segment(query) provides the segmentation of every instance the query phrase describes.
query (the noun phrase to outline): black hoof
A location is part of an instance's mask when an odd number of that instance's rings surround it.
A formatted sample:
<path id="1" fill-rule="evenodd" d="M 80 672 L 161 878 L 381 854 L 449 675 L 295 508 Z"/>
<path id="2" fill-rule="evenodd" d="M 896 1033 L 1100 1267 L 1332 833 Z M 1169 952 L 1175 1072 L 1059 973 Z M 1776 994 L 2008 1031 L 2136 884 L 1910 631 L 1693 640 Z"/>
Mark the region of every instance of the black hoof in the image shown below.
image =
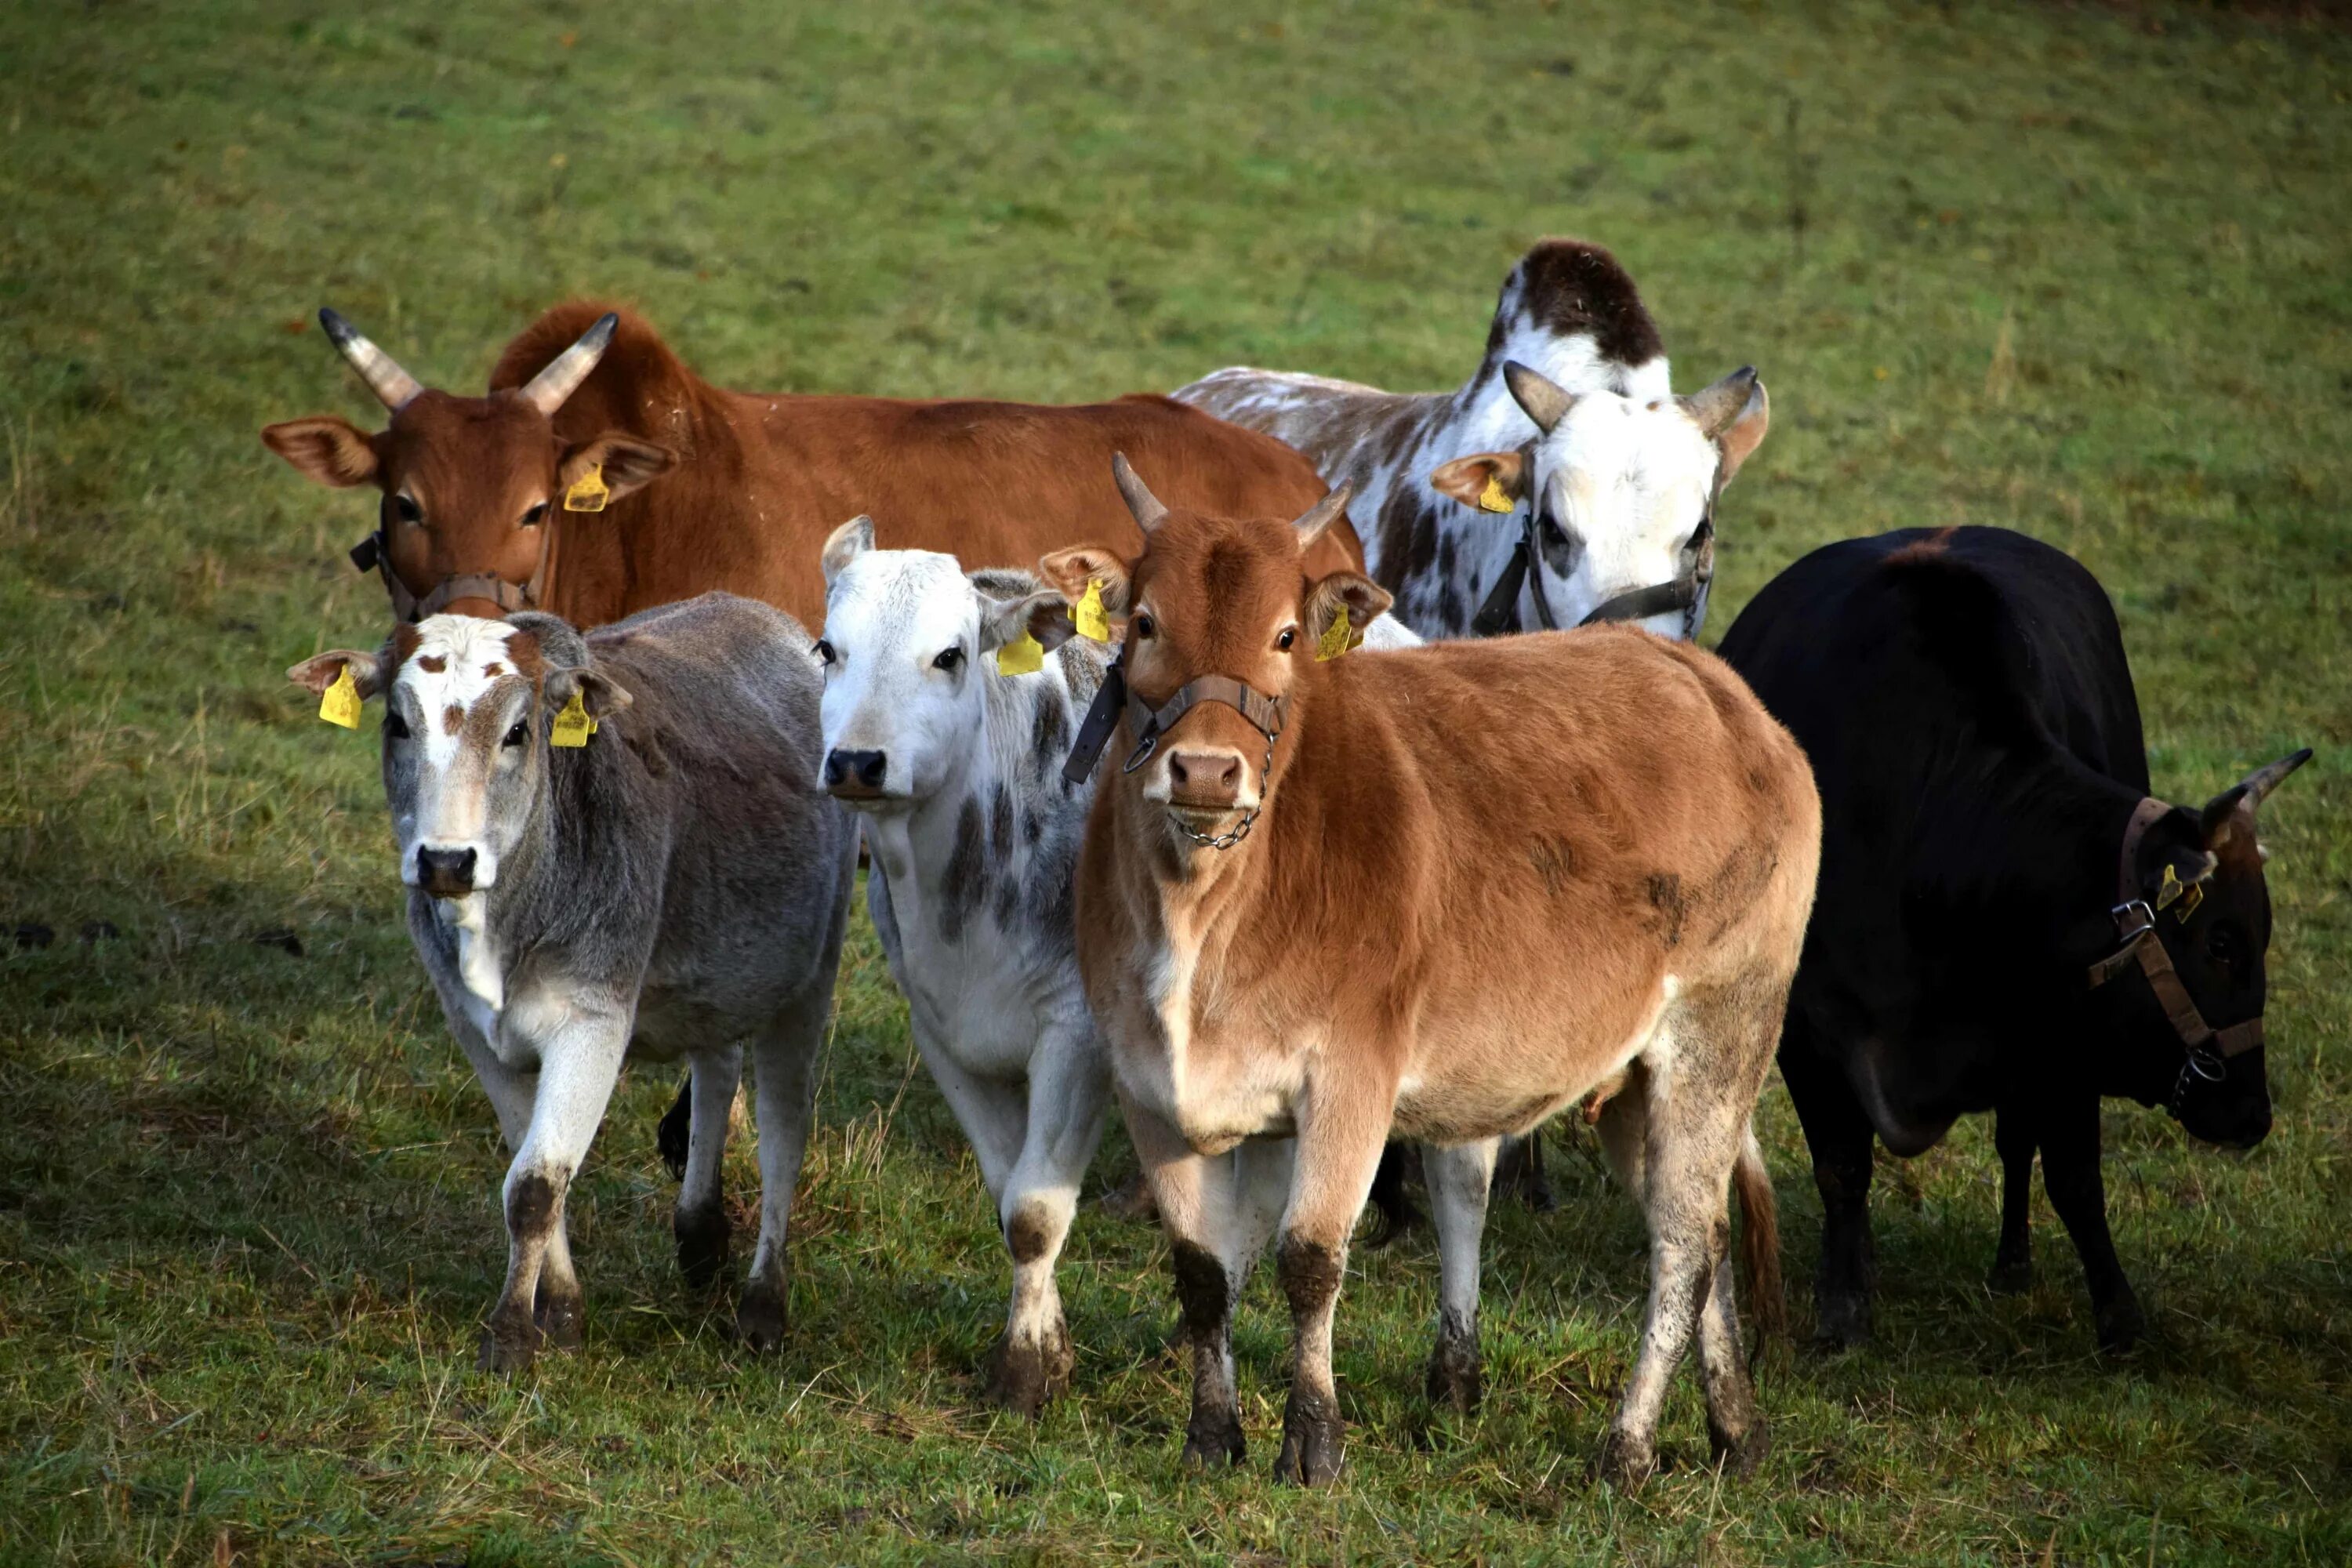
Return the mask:
<path id="1" fill-rule="evenodd" d="M 1246 1448 L 1236 1409 L 1205 1411 L 1195 1408 L 1189 1423 L 1181 1463 L 1188 1470 L 1211 1470 L 1222 1466 L 1228 1468 L 1241 1465 Z"/>
<path id="2" fill-rule="evenodd" d="M 1816 1342 L 1825 1350 L 1843 1350 L 1864 1344 L 1873 1337 L 1872 1316 L 1868 1297 L 1843 1295 L 1817 1298 Z"/>
<path id="3" fill-rule="evenodd" d="M 1769 1450 L 1769 1431 L 1764 1422 L 1758 1418 L 1744 1435 L 1735 1436 L 1710 1424 L 1710 1446 L 1713 1463 L 1732 1477 L 1744 1479 L 1753 1476 Z"/>
<path id="4" fill-rule="evenodd" d="M 2136 1300 L 2127 1296 L 2098 1310 L 2096 1321 L 2097 1339 L 2101 1351 L 2111 1355 L 2124 1354 L 2135 1349 L 2146 1336 L 2147 1326 L 2144 1315 Z"/>
<path id="5" fill-rule="evenodd" d="M 529 1370 L 535 1360 L 541 1336 L 537 1324 L 528 1320 L 520 1321 L 495 1320 L 484 1329 L 477 1356 L 477 1370 L 501 1374 L 512 1374 Z"/>
<path id="6" fill-rule="evenodd" d="M 1599 1479 L 1618 1491 L 1629 1494 L 1639 1490 L 1657 1468 L 1654 1443 L 1637 1440 L 1621 1429 L 1612 1428 L 1594 1467 Z"/>
<path id="7" fill-rule="evenodd" d="M 775 1283 L 761 1279 L 746 1287 L 740 1303 L 737 1317 L 738 1338 L 753 1354 L 764 1354 L 782 1347 L 789 1323 L 782 1289 Z"/>
<path id="8" fill-rule="evenodd" d="M 1343 1426 L 1328 1401 L 1319 1396 L 1302 1397 L 1295 1389 L 1286 1414 L 1284 1439 L 1273 1470 L 1276 1482 L 1317 1487 L 1331 1484 L 1339 1473 L 1343 1442 Z"/>
<path id="9" fill-rule="evenodd" d="M 692 1211 L 681 1208 L 674 1215 L 674 1233 L 680 1272 L 690 1289 L 709 1291 L 723 1279 L 730 1253 L 730 1226 L 723 1203 L 714 1201 L 705 1207 Z"/>
<path id="10" fill-rule="evenodd" d="M 549 1351 L 577 1352 L 584 1342 L 584 1300 L 578 1294 L 551 1295 L 542 1290 L 535 1305 L 534 1322 L 539 1331 L 541 1347 Z"/>
<path id="11" fill-rule="evenodd" d="M 1483 1391 L 1483 1362 L 1475 1340 L 1441 1338 L 1433 1351 L 1426 1368 L 1424 1384 L 1426 1396 L 1433 1406 L 1464 1415 L 1473 1413 L 1481 1402 Z"/>
<path id="12" fill-rule="evenodd" d="M 1040 1415 L 1045 1405 L 1066 1392 L 1076 1358 L 1065 1324 L 1057 1321 L 1044 1338 L 1018 1342 L 1001 1335 L 990 1357 L 988 1379 L 983 1396 L 989 1404 L 1033 1418 Z"/>
<path id="13" fill-rule="evenodd" d="M 2032 1289 L 2034 1277 L 2031 1257 L 2018 1258 L 2003 1256 L 1997 1258 L 1987 1278 L 1987 1287 L 1991 1293 L 2000 1296 L 2016 1296 L 2024 1294 Z"/>

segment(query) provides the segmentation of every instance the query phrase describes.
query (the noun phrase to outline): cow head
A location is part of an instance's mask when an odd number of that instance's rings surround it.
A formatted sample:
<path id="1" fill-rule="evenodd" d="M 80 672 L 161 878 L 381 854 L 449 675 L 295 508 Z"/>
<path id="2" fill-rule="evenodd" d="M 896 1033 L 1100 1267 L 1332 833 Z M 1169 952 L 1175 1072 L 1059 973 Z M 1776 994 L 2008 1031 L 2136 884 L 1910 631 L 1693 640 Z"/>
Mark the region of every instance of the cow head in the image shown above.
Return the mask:
<path id="1" fill-rule="evenodd" d="M 1693 637 L 1702 623 L 1713 564 L 1713 513 L 1721 490 L 1766 436 L 1769 400 L 1753 368 L 1743 368 L 1694 395 L 1643 400 L 1603 389 L 1573 395 L 1538 372 L 1512 361 L 1505 365 L 1507 385 L 1538 433 L 1519 449 L 1459 458 L 1431 474 L 1432 486 L 1465 507 L 1496 513 L 1495 524 L 1524 531 L 1531 539 L 1526 592 L 1554 626 L 1573 626 L 1590 618 L 1631 621 L 1666 637 Z M 1517 518 L 1499 515 L 1506 501 Z"/>
<path id="2" fill-rule="evenodd" d="M 2257 770 L 2198 809 L 2176 806 L 2149 825 L 2134 854 L 2133 877 L 2165 952 L 2199 1015 L 2215 1030 L 2262 1018 L 2266 997 L 2266 957 L 2273 922 L 2255 820 L 2262 798 L 2313 753 L 2305 749 Z M 2273 1117 L 2262 1046 L 2232 1054 L 2186 1047 L 2150 984 L 2135 973 L 2115 983 L 2131 1011 L 2115 1070 L 2127 1081 L 2117 1087 L 2147 1103 L 2167 1105 L 2193 1137 L 2231 1147 L 2250 1148 L 2266 1136 Z"/>
<path id="3" fill-rule="evenodd" d="M 1141 797 L 1162 807 L 1172 840 L 1198 844 L 1244 830 L 1269 797 L 1287 748 L 1281 742 L 1282 721 L 1260 722 L 1273 708 L 1293 716 L 1325 674 L 1318 656 L 1343 612 L 1350 630 L 1361 630 L 1389 607 L 1391 595 L 1352 570 L 1309 578 L 1304 565 L 1307 552 L 1348 506 L 1349 486 L 1332 490 L 1296 521 L 1222 520 L 1167 510 L 1121 458 L 1113 460 L 1120 489 L 1145 536 L 1141 555 L 1125 559 L 1108 546 L 1087 545 L 1056 552 L 1041 561 L 1041 574 L 1074 605 L 1096 593 L 1109 614 L 1125 616 L 1124 674 L 1133 727 L 1138 705 L 1165 718 L 1182 694 L 1196 693 L 1129 766 L 1141 773 Z M 1201 700 L 1202 678 L 1254 694 L 1262 719 L 1254 719 L 1223 695 Z"/>
<path id="4" fill-rule="evenodd" d="M 404 883 L 436 899 L 463 902 L 497 886 L 502 869 L 529 840 L 549 787 L 551 722 L 576 700 L 590 720 L 599 722 L 630 705 L 630 694 L 593 668 L 581 635 L 555 616 L 525 613 L 504 622 L 443 614 L 398 629 L 378 653 L 340 650 L 316 656 L 289 669 L 290 680 L 321 694 L 348 668 L 362 699 L 383 695 L 383 773 Z"/>
<path id="5" fill-rule="evenodd" d="M 822 705 L 824 784 L 837 798 L 865 810 L 902 810 L 939 794 L 960 776 L 983 729 L 984 705 L 1000 676 L 993 667 L 996 650 L 1027 634 L 1050 649 L 1073 635 L 1062 598 L 1023 573 L 964 573 L 952 556 L 929 552 L 876 550 L 872 521 L 861 516 L 837 528 L 824 545 L 823 566 L 827 586 L 824 636 L 814 647 L 826 678 Z"/>
<path id="6" fill-rule="evenodd" d="M 382 493 L 379 531 L 352 554 L 356 563 L 380 566 L 401 619 L 415 621 L 441 611 L 492 617 L 536 602 L 551 530 L 572 488 L 592 474 L 600 476 L 608 503 L 631 493 L 674 466 L 675 454 L 616 430 L 570 443 L 557 435 L 552 416 L 596 365 L 613 336 L 618 318 L 609 313 L 523 386 L 471 398 L 426 388 L 331 310 L 320 310 L 328 336 L 392 415 L 385 429 L 372 436 L 335 415 L 273 424 L 261 433 L 269 448 L 314 481 L 340 489 L 373 483 Z"/>

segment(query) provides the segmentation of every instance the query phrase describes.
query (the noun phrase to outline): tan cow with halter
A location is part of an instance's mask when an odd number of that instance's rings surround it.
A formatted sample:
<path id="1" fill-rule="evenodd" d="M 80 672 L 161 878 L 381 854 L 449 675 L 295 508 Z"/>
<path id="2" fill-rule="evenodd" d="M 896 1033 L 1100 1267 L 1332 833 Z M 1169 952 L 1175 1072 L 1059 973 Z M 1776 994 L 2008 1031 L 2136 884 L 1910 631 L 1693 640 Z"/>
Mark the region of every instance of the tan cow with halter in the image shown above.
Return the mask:
<path id="1" fill-rule="evenodd" d="M 1044 574 L 1073 603 L 1097 584 L 1128 634 L 1071 766 L 1118 734 L 1090 817 L 1076 890 L 1081 966 L 1129 1127 L 1167 1227 L 1195 1367 L 1186 1461 L 1238 1460 L 1244 1448 L 1229 1350 L 1229 1318 L 1251 1262 L 1275 1228 L 1297 1347 L 1276 1477 L 1318 1484 L 1338 1473 L 1342 1433 L 1331 1369 L 1331 1325 L 1351 1229 L 1391 1132 L 1432 1145 L 1445 1286 L 1432 1385 L 1475 1367 L 1476 1251 L 1496 1135 L 1520 1132 L 1597 1091 L 1603 1144 L 1649 1221 L 1652 1287 L 1643 1342 L 1601 1458 L 1605 1475 L 1632 1485 L 1654 1468 L 1654 1426 L 1671 1373 L 1696 1337 L 1716 1453 L 1744 1468 L 1763 1446 L 1733 1302 L 1727 1192 L 1736 1173 L 1747 1220 L 1743 1257 L 1777 1302 L 1777 1231 L 1749 1119 L 1776 1044 L 1811 900 L 1821 837 L 1818 799 L 1803 753 L 1726 665 L 1697 648 L 1618 626 L 1333 658 L 1391 596 L 1359 573 L 1317 571 L 1306 555 L 1347 503 L 1344 486 L 1297 521 L 1234 521 L 1162 507 L 1121 460 L 1115 468 L 1145 540 L 1139 554 L 1093 545 L 1047 555 Z"/>

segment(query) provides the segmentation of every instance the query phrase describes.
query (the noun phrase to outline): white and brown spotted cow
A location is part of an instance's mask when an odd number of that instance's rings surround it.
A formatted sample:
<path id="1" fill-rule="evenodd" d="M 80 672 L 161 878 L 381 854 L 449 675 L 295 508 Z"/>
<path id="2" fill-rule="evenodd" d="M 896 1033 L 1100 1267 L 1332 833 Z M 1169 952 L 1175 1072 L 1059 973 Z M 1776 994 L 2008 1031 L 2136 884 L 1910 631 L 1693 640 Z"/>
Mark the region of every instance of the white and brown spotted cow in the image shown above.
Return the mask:
<path id="1" fill-rule="evenodd" d="M 753 1065 L 762 1194 L 759 1240 L 737 1319 L 752 1349 L 777 1344 L 786 1323 L 786 1226 L 813 1110 L 815 1056 L 829 1012 L 855 868 L 856 824 L 817 784 L 820 675 L 799 623 L 764 604 L 715 593 L 645 612 L 585 635 L 535 611 L 497 621 L 442 614 L 398 628 L 383 651 L 320 654 L 289 671 L 298 684 L 324 694 L 348 674 L 357 698 L 385 697 L 382 767 L 413 942 L 514 1153 L 503 1191 L 510 1264 L 480 1343 L 480 1364 L 495 1371 L 528 1366 L 539 1348 L 579 1345 L 584 1300 L 565 1242 L 564 1202 L 628 1054 L 692 1063 L 694 1125 L 674 1225 L 680 1263 L 691 1282 L 715 1281 L 726 1262 L 728 1226 L 720 1189 L 721 1158 L 746 1040 Z"/>
<path id="2" fill-rule="evenodd" d="M 1327 481 L 1353 487 L 1350 514 L 1370 575 L 1394 596 L 1396 616 L 1431 640 L 1622 619 L 1673 637 L 1695 637 L 1703 620 L 1713 568 L 1714 510 L 1719 492 L 1766 435 L 1769 402 L 1753 369 L 1742 369 L 1688 398 L 1673 396 L 1662 341 L 1631 279 L 1606 249 L 1580 240 L 1549 239 L 1533 246 L 1504 282 L 1477 371 L 1453 393 L 1399 394 L 1326 377 L 1237 367 L 1214 372 L 1171 395 L 1232 422 L 1276 436 L 1307 455 Z"/>
<path id="3" fill-rule="evenodd" d="M 1726 665 L 1696 647 L 1616 627 L 1318 658 L 1339 614 L 1368 623 L 1390 596 L 1359 574 L 1310 572 L 1302 552 L 1344 502 L 1344 487 L 1295 524 L 1170 513 L 1131 481 L 1142 553 L 1085 546 L 1045 557 L 1042 572 L 1075 603 L 1090 591 L 1127 620 L 1127 639 L 1104 689 L 1124 693 L 1080 859 L 1076 910 L 1080 963 L 1125 1118 L 1170 1236 L 1195 1367 L 1188 1461 L 1239 1460 L 1243 1440 L 1229 1348 L 1229 1317 L 1251 1259 L 1275 1228 L 1297 1347 L 1276 1476 L 1318 1483 L 1337 1474 L 1342 1434 L 1331 1370 L 1331 1326 L 1350 1233 L 1391 1131 L 1451 1156 L 1470 1143 L 1525 1130 L 1598 1090 L 1602 1142 L 1649 1221 L 1652 1289 L 1643 1344 L 1603 1453 L 1603 1473 L 1632 1484 L 1654 1468 L 1655 1425 L 1669 1377 L 1696 1337 L 1717 1453 L 1751 1465 L 1762 1440 L 1734 1308 L 1727 1195 L 1735 1176 L 1746 1217 L 1742 1254 L 1768 1313 L 1778 1293 L 1771 1188 L 1749 1125 L 1802 943 L 1821 843 L 1820 806 L 1803 752 Z M 1475 1355 L 1475 1328 L 1447 1315 L 1434 1363 Z M 1484 1170 L 1446 1176 L 1482 1211 Z"/>

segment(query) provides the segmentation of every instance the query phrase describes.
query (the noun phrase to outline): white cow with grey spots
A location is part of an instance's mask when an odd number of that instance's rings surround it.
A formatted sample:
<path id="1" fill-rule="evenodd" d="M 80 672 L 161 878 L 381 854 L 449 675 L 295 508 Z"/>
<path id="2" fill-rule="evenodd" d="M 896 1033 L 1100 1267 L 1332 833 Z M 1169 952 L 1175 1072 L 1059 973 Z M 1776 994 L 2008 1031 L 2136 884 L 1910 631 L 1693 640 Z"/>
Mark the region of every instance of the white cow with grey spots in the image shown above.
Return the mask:
<path id="1" fill-rule="evenodd" d="M 502 622 L 441 615 L 397 629 L 383 651 L 322 653 L 289 671 L 298 684 L 324 694 L 347 672 L 361 698 L 383 695 L 383 771 L 415 945 L 514 1152 L 502 1194 L 510 1263 L 481 1341 L 480 1365 L 501 1372 L 528 1366 L 538 1350 L 581 1343 L 583 1298 L 567 1250 L 564 1202 L 628 1055 L 690 1063 L 695 1100 L 691 1141 L 674 1225 L 681 1268 L 698 1285 L 720 1277 L 729 1246 L 719 1169 L 746 1040 L 754 1070 L 762 1195 L 758 1246 L 738 1310 L 739 1331 L 754 1350 L 775 1345 L 786 1327 L 786 1227 L 813 1110 L 814 1058 L 828 1018 L 856 865 L 856 823 L 825 795 L 816 778 L 821 677 L 799 623 L 766 605 L 715 593 L 646 612 L 583 636 L 554 616 L 522 612 Z"/>

